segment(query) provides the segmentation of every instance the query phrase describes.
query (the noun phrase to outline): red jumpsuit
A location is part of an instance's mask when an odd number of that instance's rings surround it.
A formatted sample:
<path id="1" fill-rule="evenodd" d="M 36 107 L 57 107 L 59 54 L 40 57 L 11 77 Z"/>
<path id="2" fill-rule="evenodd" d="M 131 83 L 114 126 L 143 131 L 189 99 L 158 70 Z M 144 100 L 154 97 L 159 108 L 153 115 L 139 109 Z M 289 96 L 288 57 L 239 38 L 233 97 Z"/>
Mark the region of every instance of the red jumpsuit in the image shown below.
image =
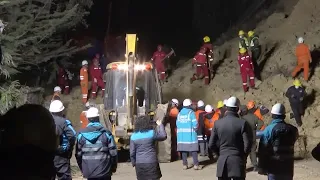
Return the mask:
<path id="1" fill-rule="evenodd" d="M 210 43 L 204 43 L 201 48 L 201 49 L 204 48 L 206 49 L 206 54 L 208 55 L 209 59 L 212 59 L 213 61 L 213 45 Z"/>
<path id="2" fill-rule="evenodd" d="M 68 75 L 65 70 L 64 68 L 60 67 L 59 66 L 57 77 L 57 83 L 60 88 L 61 88 L 64 94 L 69 94 L 70 88 L 69 86 Z"/>
<path id="3" fill-rule="evenodd" d="M 166 77 L 165 70 L 166 72 L 165 67 L 163 61 L 165 59 L 166 55 L 166 53 L 161 50 L 159 52 L 159 50 L 155 52 L 154 53 L 151 60 L 154 62 L 156 69 L 158 73 L 160 81 L 161 80 L 165 80 Z"/>
<path id="4" fill-rule="evenodd" d="M 89 72 L 91 77 L 92 84 L 91 89 L 91 94 L 92 98 L 96 98 L 98 89 L 98 87 L 100 87 L 102 91 L 102 97 L 104 96 L 105 86 L 104 82 L 103 81 L 103 75 L 101 67 L 99 65 L 97 66 L 93 63 L 90 68 Z M 94 61 L 97 59 L 92 60 Z M 95 81 L 96 79 L 96 83 Z"/>
<path id="5" fill-rule="evenodd" d="M 238 58 L 238 62 L 240 66 L 240 70 L 243 84 L 243 89 L 246 93 L 248 91 L 247 80 L 248 76 L 249 78 L 250 85 L 253 89 L 255 87 L 255 83 L 254 80 L 255 76 L 254 73 L 254 69 L 252 61 L 250 55 L 247 53 L 243 54 L 239 54 Z"/>
<path id="6" fill-rule="evenodd" d="M 209 73 L 207 61 L 207 55 L 205 53 L 206 49 L 204 48 L 202 48 L 196 55 L 193 59 L 192 64 L 196 64 L 196 72 L 190 80 L 190 82 L 193 82 L 195 80 L 205 78 L 205 83 L 206 85 L 209 84 Z"/>

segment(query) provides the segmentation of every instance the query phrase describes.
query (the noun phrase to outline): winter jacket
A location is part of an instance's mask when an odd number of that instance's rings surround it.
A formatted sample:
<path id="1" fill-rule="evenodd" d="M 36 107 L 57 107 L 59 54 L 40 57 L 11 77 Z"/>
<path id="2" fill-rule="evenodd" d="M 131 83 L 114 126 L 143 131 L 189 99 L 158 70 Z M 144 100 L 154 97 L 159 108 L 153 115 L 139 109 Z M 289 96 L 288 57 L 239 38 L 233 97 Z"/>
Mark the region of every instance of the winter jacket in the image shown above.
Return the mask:
<path id="1" fill-rule="evenodd" d="M 300 103 L 303 99 L 306 93 L 304 89 L 305 88 L 299 87 L 300 88 L 295 88 L 295 86 L 290 86 L 292 87 L 289 87 L 286 93 L 286 97 L 289 98 L 289 101 L 291 104 Z"/>
<path id="2" fill-rule="evenodd" d="M 130 142 L 130 157 L 132 165 L 135 166 L 136 164 L 145 163 L 158 163 L 157 154 L 156 152 L 155 141 L 163 141 L 166 139 L 167 135 L 165 131 L 164 127 L 162 124 L 155 130 L 150 130 L 146 132 L 135 132 L 131 135 Z"/>
<path id="3" fill-rule="evenodd" d="M 293 175 L 294 167 L 294 145 L 298 137 L 298 132 L 297 128 L 285 122 L 281 119 L 274 119 L 265 129 L 262 133 L 260 140 L 259 147 L 259 165 L 261 169 L 265 172 L 272 174 L 280 174 Z"/>
<path id="4" fill-rule="evenodd" d="M 246 175 L 246 161 L 247 157 L 251 150 L 253 141 L 252 136 L 252 132 L 250 127 L 248 123 L 244 120 L 240 119 L 237 113 L 227 111 L 225 114 L 225 117 L 217 121 L 215 121 L 214 125 L 209 142 L 209 146 L 219 157 L 217 163 L 217 177 L 221 177 L 225 173 L 230 177 L 234 177 L 235 178 L 240 177 L 244 178 Z M 224 172 L 226 168 L 227 172 Z"/>
<path id="5" fill-rule="evenodd" d="M 102 178 L 107 177 L 112 175 L 112 172 L 115 172 L 117 167 L 117 147 L 115 143 L 114 139 L 110 131 L 106 130 L 101 124 L 96 122 L 94 123 L 90 122 L 86 128 L 80 131 L 77 137 L 76 154 L 75 156 L 77 160 L 78 165 L 83 174 L 84 178 Z"/>
<path id="6" fill-rule="evenodd" d="M 53 115 L 53 117 L 55 121 L 57 132 L 58 137 L 59 135 L 59 140 L 60 140 L 58 149 L 57 150 L 57 155 L 60 156 L 71 158 L 72 153 L 76 138 L 76 132 L 72 126 L 71 122 L 65 118 L 60 116 L 57 116 Z"/>
<path id="7" fill-rule="evenodd" d="M 187 107 L 183 107 L 178 115 L 176 123 L 177 127 L 177 150 L 180 151 L 186 151 L 190 152 L 197 151 L 199 150 L 198 146 L 197 131 L 198 123 L 194 112 L 191 108 Z"/>
<path id="8" fill-rule="evenodd" d="M 249 126 L 250 125 L 253 135 L 253 140 L 255 143 L 256 137 L 256 131 L 261 129 L 261 128 L 264 124 L 262 120 L 259 119 L 256 115 L 251 113 L 246 113 L 248 114 L 243 115 L 241 118 L 248 122 Z"/>

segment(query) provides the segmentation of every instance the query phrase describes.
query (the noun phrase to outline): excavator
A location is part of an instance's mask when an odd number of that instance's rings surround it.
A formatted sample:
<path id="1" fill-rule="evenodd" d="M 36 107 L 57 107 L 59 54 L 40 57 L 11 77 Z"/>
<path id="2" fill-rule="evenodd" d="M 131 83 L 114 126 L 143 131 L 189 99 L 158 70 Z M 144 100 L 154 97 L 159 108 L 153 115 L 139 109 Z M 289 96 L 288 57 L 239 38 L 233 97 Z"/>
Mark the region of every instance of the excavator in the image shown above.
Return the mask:
<path id="1" fill-rule="evenodd" d="M 100 121 L 111 131 L 114 136 L 117 146 L 119 150 L 128 150 L 130 147 L 130 137 L 134 129 L 134 122 L 137 117 L 143 115 L 150 116 L 150 120 L 157 119 L 164 120 L 168 111 L 168 104 L 163 104 L 161 85 L 152 63 L 139 61 L 137 54 L 137 46 L 138 38 L 136 34 L 126 34 L 126 48 L 125 61 L 112 62 L 106 66 L 107 71 L 104 75 L 105 85 L 105 94 L 103 100 L 103 104 L 100 108 L 100 112 L 103 111 L 100 116 Z M 171 162 L 171 137 L 170 126 L 169 122 L 166 126 L 167 138 L 164 142 L 160 142 L 157 146 L 159 149 L 158 157 L 160 162 Z"/>

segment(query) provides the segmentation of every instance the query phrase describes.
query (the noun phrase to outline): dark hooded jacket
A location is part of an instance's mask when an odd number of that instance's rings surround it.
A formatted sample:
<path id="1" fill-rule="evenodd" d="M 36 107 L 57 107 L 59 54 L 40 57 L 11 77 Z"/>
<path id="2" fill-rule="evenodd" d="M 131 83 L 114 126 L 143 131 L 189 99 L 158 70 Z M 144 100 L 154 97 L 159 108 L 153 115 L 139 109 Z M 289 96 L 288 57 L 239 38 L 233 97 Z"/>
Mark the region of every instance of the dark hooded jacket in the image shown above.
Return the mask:
<path id="1" fill-rule="evenodd" d="M 107 177 L 112 175 L 112 172 L 115 172 L 117 167 L 117 148 L 113 137 L 110 131 L 106 130 L 100 123 L 94 122 L 95 123 L 90 122 L 87 127 L 80 132 L 77 137 L 76 155 L 77 162 L 85 178 L 102 178 Z"/>

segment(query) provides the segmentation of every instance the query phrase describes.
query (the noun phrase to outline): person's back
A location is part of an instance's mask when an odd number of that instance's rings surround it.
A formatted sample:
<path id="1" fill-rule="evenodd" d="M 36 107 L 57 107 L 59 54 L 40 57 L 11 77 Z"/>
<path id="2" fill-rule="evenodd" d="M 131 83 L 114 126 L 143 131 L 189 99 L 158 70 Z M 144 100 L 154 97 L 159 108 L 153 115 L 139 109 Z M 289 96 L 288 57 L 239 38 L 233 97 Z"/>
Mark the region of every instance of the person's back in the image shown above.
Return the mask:
<path id="1" fill-rule="evenodd" d="M 244 145 L 243 132 L 243 128 L 245 125 L 246 121 L 241 119 L 235 114 L 231 112 L 227 112 L 224 118 L 215 122 L 215 124 L 214 129 L 218 131 L 217 132 L 219 139 L 220 148 L 219 149 L 220 156 L 225 154 L 230 155 L 244 156 L 248 151 L 245 152 L 245 149 L 248 148 L 250 149 L 252 147 L 245 147 Z"/>
<path id="2" fill-rule="evenodd" d="M 57 141 L 55 125 L 52 117 L 48 110 L 40 105 L 26 104 L 18 108 L 14 108 L 8 111 L 5 115 L 1 116 L 0 123 L 0 161 L 1 179 L 8 179 L 16 180 L 14 179 L 47 180 L 55 177 L 55 171 L 53 161 L 56 149 L 57 149 Z"/>
<path id="3" fill-rule="evenodd" d="M 309 48 L 306 44 L 302 43 L 301 43 L 297 45 L 296 50 L 296 55 L 298 62 L 303 61 L 308 62 L 311 58 L 311 57 L 310 53 Z"/>
<path id="4" fill-rule="evenodd" d="M 108 178 L 112 176 L 112 172 L 115 172 L 117 165 L 117 148 L 112 135 L 110 131 L 106 130 L 99 122 L 90 122 L 87 127 L 79 132 L 77 139 L 76 154 L 76 158 L 79 166 L 82 172 L 84 177 L 89 179 L 94 178 Z"/>

